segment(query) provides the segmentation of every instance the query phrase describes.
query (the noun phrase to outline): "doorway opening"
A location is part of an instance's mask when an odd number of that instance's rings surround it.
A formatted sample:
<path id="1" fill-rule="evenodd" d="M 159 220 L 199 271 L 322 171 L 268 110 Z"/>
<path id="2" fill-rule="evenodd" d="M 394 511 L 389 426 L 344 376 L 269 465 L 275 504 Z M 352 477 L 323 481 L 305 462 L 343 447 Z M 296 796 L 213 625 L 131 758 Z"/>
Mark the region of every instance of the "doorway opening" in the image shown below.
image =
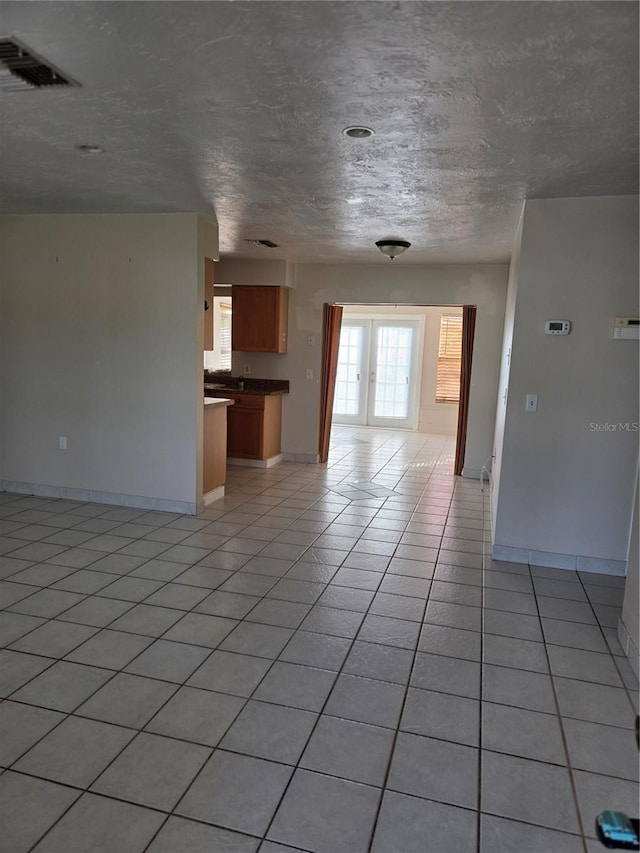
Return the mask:
<path id="1" fill-rule="evenodd" d="M 320 461 L 327 461 L 331 424 L 411 430 L 426 433 L 455 436 L 456 444 L 455 474 L 461 474 L 464 461 L 476 306 L 428 305 L 326 305 L 324 319 L 320 454 Z"/>
<path id="2" fill-rule="evenodd" d="M 423 346 L 423 322 L 421 317 L 368 318 L 363 314 L 343 310 L 332 418 L 333 423 L 416 430 L 418 423 L 419 392 Z"/>

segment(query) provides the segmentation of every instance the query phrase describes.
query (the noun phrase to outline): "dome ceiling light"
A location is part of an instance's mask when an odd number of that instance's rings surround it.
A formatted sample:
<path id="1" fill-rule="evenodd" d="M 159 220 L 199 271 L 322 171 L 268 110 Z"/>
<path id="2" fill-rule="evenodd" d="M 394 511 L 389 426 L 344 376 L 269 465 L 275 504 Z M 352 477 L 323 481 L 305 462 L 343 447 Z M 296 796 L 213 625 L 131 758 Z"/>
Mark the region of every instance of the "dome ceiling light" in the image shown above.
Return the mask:
<path id="1" fill-rule="evenodd" d="M 405 252 L 412 244 L 408 241 L 392 239 L 385 239 L 376 241 L 375 245 L 379 248 L 381 252 L 392 260 Z"/>

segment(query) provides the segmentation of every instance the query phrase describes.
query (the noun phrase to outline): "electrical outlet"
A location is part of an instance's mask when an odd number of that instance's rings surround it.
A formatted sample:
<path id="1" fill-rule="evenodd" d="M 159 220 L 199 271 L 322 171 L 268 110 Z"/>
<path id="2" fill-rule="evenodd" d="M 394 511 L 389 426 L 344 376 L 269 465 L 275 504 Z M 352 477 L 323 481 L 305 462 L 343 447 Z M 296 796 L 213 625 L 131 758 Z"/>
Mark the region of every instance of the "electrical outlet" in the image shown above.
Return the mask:
<path id="1" fill-rule="evenodd" d="M 243 368 L 243 371 L 244 375 L 250 375 L 251 373 L 251 365 L 249 364 L 245 364 Z"/>
<path id="2" fill-rule="evenodd" d="M 530 394 L 526 396 L 525 412 L 536 412 L 538 403 L 538 395 L 534 394 Z"/>
<path id="3" fill-rule="evenodd" d="M 307 340 L 307 345 L 310 346 L 314 346 L 315 344 L 315 336 L 313 335 L 308 335 Z"/>
<path id="4" fill-rule="evenodd" d="M 306 379 L 309 380 L 313 380 L 314 377 L 312 369 L 307 369 L 306 372 Z"/>
<path id="5" fill-rule="evenodd" d="M 67 437 L 65 436 L 59 436 L 59 449 L 65 451 L 63 450 L 67 450 L 68 445 L 67 444 Z"/>

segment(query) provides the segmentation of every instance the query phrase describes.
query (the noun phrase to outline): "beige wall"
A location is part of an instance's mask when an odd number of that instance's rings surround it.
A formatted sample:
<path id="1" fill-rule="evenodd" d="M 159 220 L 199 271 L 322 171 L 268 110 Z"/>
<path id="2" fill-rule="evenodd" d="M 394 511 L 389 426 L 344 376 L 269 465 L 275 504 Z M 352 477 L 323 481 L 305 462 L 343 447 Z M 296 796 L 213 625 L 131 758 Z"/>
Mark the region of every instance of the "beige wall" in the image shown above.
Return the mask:
<path id="1" fill-rule="evenodd" d="M 199 461 L 202 412 L 202 262 L 197 253 L 217 251 L 215 227 L 190 214 L 155 215 L 78 215 L 6 216 L 0 218 L 1 349 L 0 384 L 3 400 L 0 478 L 6 482 L 91 492 L 91 499 L 101 499 L 101 493 L 195 505 L 201 494 Z M 58 450 L 58 435 L 68 436 L 68 451 Z"/>
<path id="2" fill-rule="evenodd" d="M 639 654 L 640 644 L 640 556 L 639 500 L 640 481 L 637 481 L 634 505 L 633 519 L 630 542 L 629 558 L 622 613 L 618 633 L 622 645 L 636 676 L 640 676 Z"/>
<path id="3" fill-rule="evenodd" d="M 527 552 L 535 551 L 532 562 L 544 561 L 543 553 L 557 555 L 543 565 L 573 568 L 579 568 L 622 573 L 627 555 L 638 452 L 638 433 L 631 430 L 638 419 L 638 342 L 613 340 L 612 333 L 615 316 L 638 316 L 638 201 L 636 197 L 603 198 L 531 200 L 525 206 L 514 321 L 514 332 L 495 529 L 494 555 L 505 557 L 495 546 L 522 550 L 512 557 L 525 559 Z M 566 319 L 573 323 L 570 336 L 554 337 L 544 335 L 545 320 Z M 537 413 L 525 413 L 525 395 L 539 394 Z M 631 431 L 597 429 L 597 425 L 628 423 Z"/>
<path id="4" fill-rule="evenodd" d="M 316 458 L 318 448 L 321 355 L 322 347 L 322 316 L 324 303 L 379 303 L 387 305 L 418 304 L 455 305 L 474 304 L 478 307 L 470 401 L 469 424 L 464 474 L 477 477 L 492 450 L 501 342 L 508 271 L 508 265 L 462 265 L 430 266 L 403 264 L 401 258 L 393 263 L 369 265 L 327 264 L 298 264 L 295 269 L 295 288 L 290 292 L 288 353 L 283 355 L 250 353 L 233 353 L 233 373 L 240 373 L 243 364 L 250 363 L 253 376 L 290 380 L 290 395 L 283 397 L 283 424 L 282 447 L 284 453 L 303 458 Z M 306 369 L 313 369 L 314 380 L 305 379 Z M 308 343 L 309 335 L 315 339 L 312 345 Z"/>
<path id="5" fill-rule="evenodd" d="M 522 217 L 521 217 L 514 244 L 514 248 L 510 265 L 505 310 L 505 315 L 496 413 L 493 450 L 493 456 L 490 467 L 491 476 L 490 503 L 490 516 L 492 535 L 492 540 L 495 539 L 495 524 L 499 491 L 509 381 L 517 289 L 517 282 L 522 234 Z"/>

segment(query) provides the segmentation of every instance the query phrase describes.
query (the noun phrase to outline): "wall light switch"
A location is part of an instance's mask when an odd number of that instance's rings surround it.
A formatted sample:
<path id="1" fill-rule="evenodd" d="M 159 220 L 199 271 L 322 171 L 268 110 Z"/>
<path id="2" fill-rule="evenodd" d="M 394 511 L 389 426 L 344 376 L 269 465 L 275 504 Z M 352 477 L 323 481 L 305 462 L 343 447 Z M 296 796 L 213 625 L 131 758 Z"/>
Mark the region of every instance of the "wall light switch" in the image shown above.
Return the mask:
<path id="1" fill-rule="evenodd" d="M 525 412 L 536 412 L 538 403 L 538 395 L 534 394 L 530 394 L 526 396 Z"/>
<path id="2" fill-rule="evenodd" d="M 306 372 L 306 379 L 309 380 L 313 380 L 313 370 L 311 369 L 307 369 Z"/>
<path id="3" fill-rule="evenodd" d="M 248 375 L 251 374 L 251 365 L 249 364 L 245 364 L 243 368 L 243 371 L 244 375 Z"/>
<path id="4" fill-rule="evenodd" d="M 59 449 L 62 450 L 67 450 L 67 437 L 65 436 L 59 436 Z"/>

